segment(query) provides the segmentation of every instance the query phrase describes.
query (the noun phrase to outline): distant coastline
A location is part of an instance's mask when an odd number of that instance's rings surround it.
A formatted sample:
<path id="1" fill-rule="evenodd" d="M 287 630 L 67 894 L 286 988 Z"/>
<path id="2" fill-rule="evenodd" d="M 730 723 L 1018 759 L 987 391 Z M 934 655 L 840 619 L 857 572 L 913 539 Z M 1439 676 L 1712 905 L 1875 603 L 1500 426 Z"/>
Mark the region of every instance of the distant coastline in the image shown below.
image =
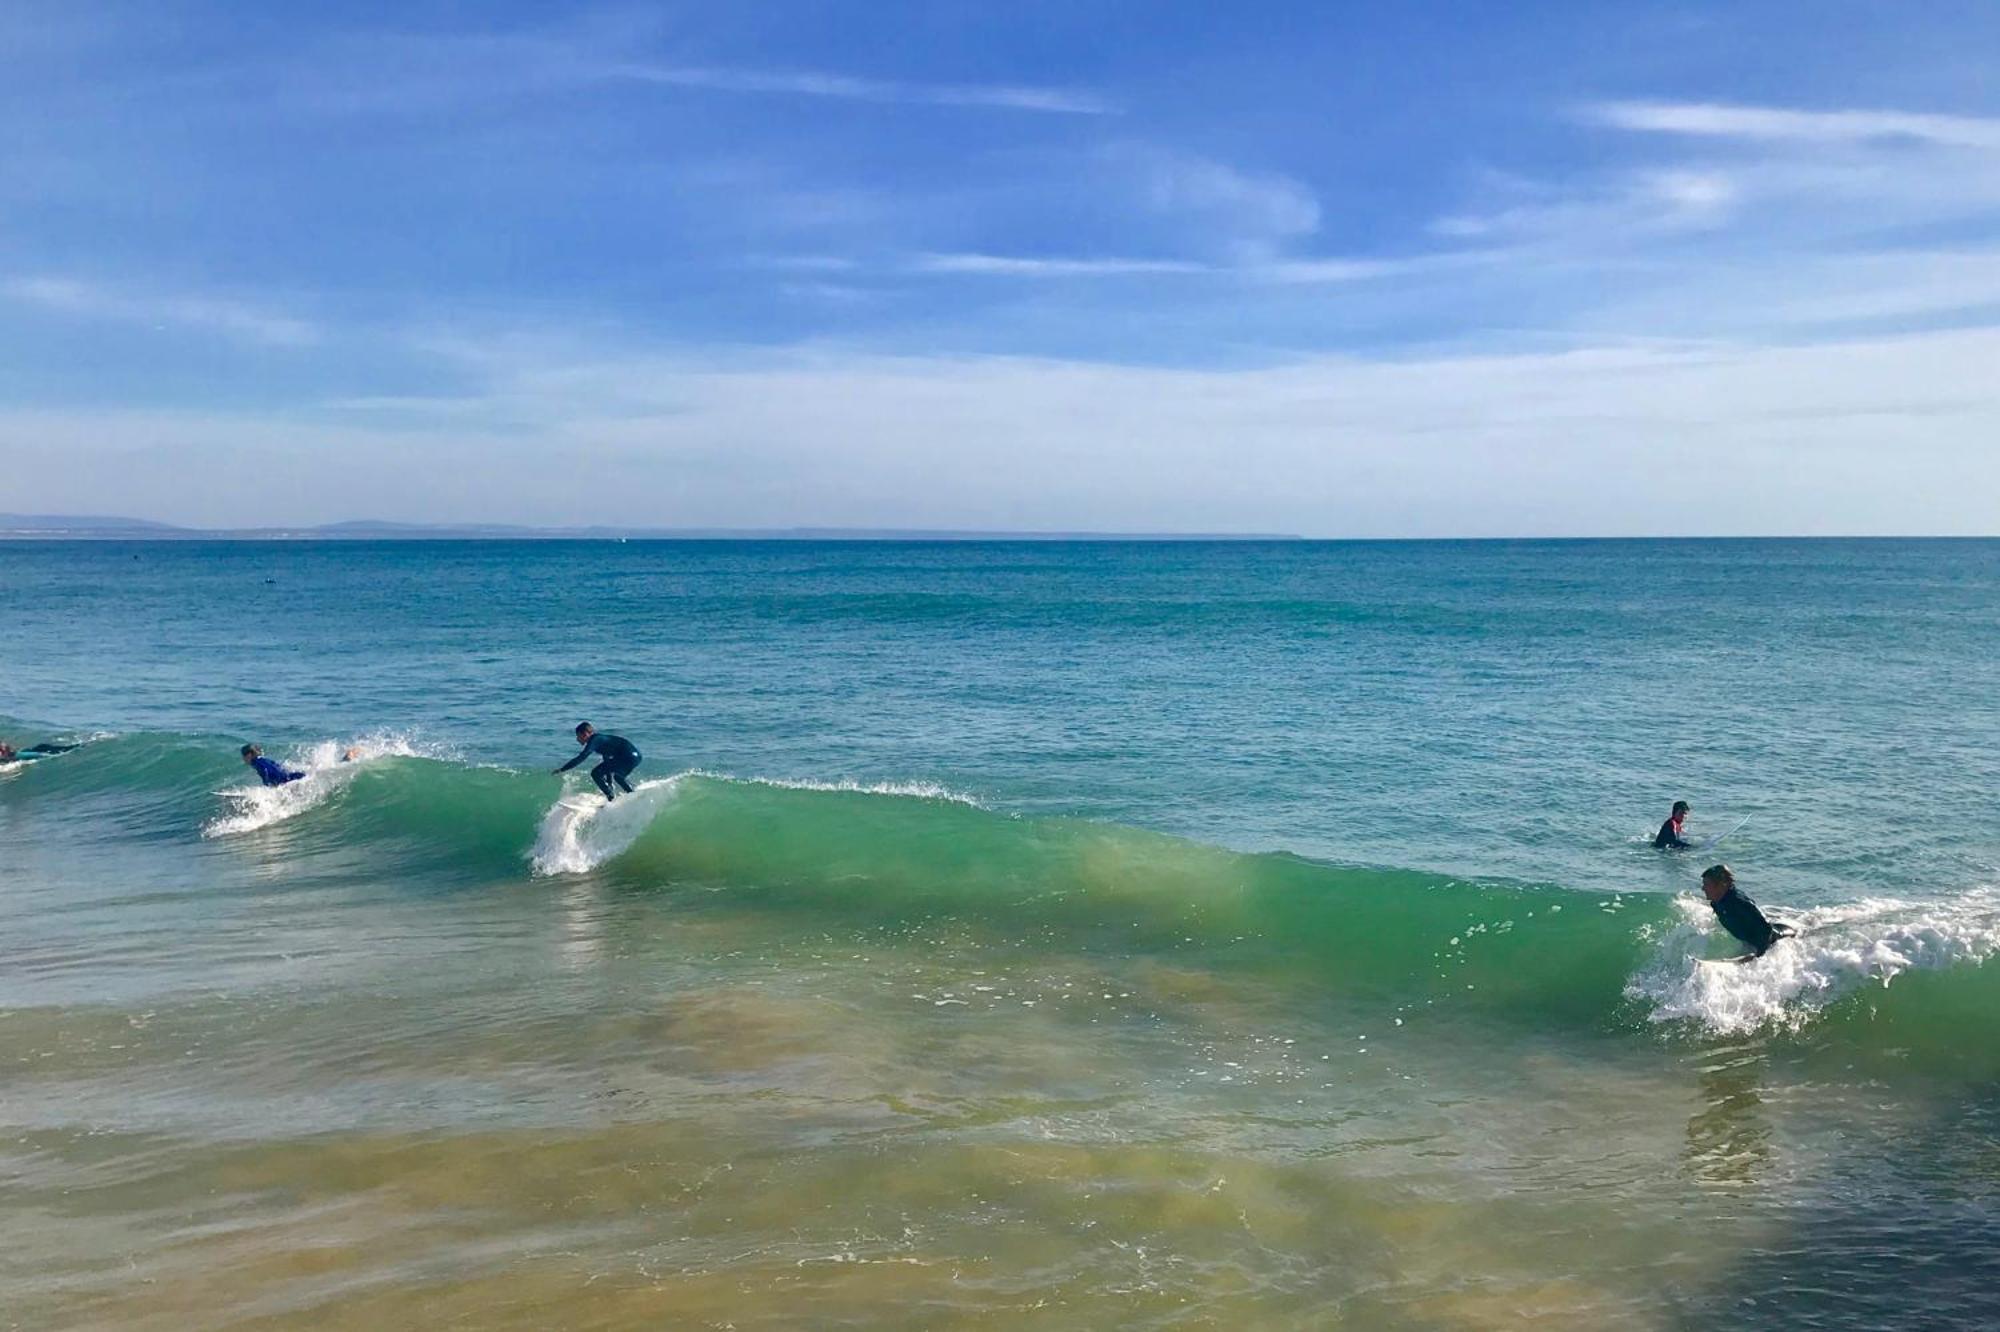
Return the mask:
<path id="1" fill-rule="evenodd" d="M 409 524 L 368 520 L 312 525 L 245 528 L 196 528 L 117 516 L 0 514 L 0 540 L 144 540 L 343 541 L 366 540 L 701 540 L 830 541 L 1300 541 L 1302 537 L 1281 533 L 1040 531 L 811 527 L 771 528 L 663 528 L 600 526 L 548 527 L 500 524 Z"/>

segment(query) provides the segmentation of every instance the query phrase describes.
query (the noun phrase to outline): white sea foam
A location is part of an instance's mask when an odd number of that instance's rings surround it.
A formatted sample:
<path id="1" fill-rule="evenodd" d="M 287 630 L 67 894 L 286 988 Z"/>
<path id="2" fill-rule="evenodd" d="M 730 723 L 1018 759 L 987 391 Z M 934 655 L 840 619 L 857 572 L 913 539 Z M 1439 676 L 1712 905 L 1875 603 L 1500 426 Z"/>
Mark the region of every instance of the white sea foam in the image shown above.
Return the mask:
<path id="1" fill-rule="evenodd" d="M 382 759 L 416 757 L 447 759 L 454 757 L 450 750 L 396 733 L 375 733 L 349 741 L 323 740 L 293 751 L 279 760 L 283 765 L 305 773 L 304 779 L 276 787 L 240 784 L 216 791 L 231 809 L 203 826 L 203 836 L 214 838 L 254 831 L 287 820 L 334 797 L 371 763 Z"/>
<path id="2" fill-rule="evenodd" d="M 1664 932 L 1652 961 L 1626 985 L 1626 996 L 1648 1004 L 1653 1021 L 1693 1021 L 1720 1033 L 1740 1033 L 1764 1027 L 1798 1028 L 1840 997 L 1866 986 L 1887 986 L 1907 971 L 1980 963 L 2000 951 L 2000 893 L 1986 889 L 1949 900 L 1921 902 L 1871 898 L 1843 905 L 1771 913 L 1800 930 L 1759 959 L 1740 965 L 1703 964 L 1718 926 L 1705 900 L 1686 897 L 1675 900 L 1683 918 Z"/>
<path id="3" fill-rule="evenodd" d="M 953 803 L 985 810 L 984 803 L 972 796 L 931 781 L 884 782 L 864 783 L 845 779 L 836 781 L 758 777 L 742 777 L 698 770 L 689 774 L 718 780 L 792 790 L 893 796 Z"/>
<path id="4" fill-rule="evenodd" d="M 530 858 L 537 875 L 586 873 L 628 849 L 663 808 L 676 796 L 682 776 L 640 782 L 632 792 L 607 803 L 597 794 L 568 793 L 556 802 L 543 817 Z"/>

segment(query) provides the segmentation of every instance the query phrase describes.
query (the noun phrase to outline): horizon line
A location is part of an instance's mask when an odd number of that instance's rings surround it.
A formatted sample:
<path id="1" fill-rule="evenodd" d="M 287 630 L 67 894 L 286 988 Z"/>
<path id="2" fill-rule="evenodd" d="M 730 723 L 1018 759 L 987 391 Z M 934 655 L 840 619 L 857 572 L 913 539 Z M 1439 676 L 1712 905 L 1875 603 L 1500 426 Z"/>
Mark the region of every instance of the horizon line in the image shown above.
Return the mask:
<path id="1" fill-rule="evenodd" d="M 249 542 L 592 541 L 630 542 L 819 541 L 934 543 L 1027 542 L 1433 543 L 1711 541 L 1976 541 L 2000 539 L 2000 533 L 1717 533 L 1308 536 L 1296 533 L 1202 530 L 1007 529 L 793 525 L 766 527 L 656 527 L 613 525 L 543 525 L 491 522 L 437 523 L 349 520 L 318 524 L 279 524 L 249 527 L 202 527 L 120 516 L 0 514 L 0 541 L 167 542 L 213 540 Z"/>

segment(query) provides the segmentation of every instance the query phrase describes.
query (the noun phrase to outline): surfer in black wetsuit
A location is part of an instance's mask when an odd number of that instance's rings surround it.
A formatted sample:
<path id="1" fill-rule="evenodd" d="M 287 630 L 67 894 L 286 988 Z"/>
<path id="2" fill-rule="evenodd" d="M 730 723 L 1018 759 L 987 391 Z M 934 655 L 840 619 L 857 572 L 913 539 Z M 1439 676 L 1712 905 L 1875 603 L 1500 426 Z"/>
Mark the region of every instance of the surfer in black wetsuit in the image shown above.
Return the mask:
<path id="1" fill-rule="evenodd" d="M 581 722 L 575 729 L 576 738 L 583 747 L 576 757 L 552 771 L 559 774 L 574 768 L 593 753 L 601 755 L 601 761 L 590 770 L 591 778 L 609 801 L 615 799 L 614 782 L 617 788 L 629 793 L 634 790 L 627 779 L 641 761 L 641 753 L 629 740 L 613 734 L 597 732 L 589 722 Z"/>
<path id="2" fill-rule="evenodd" d="M 1703 891 L 1716 915 L 1726 930 L 1753 950 L 1749 956 L 1762 956 L 1778 939 L 1792 936 L 1796 931 L 1790 926 L 1768 921 L 1756 904 L 1737 890 L 1733 873 L 1726 864 L 1717 864 L 1704 871 L 1702 877 Z"/>
<path id="3" fill-rule="evenodd" d="M 1685 800 L 1674 802 L 1669 819 L 1663 822 L 1652 844 L 1655 849 L 1687 849 L 1692 845 L 1683 835 L 1684 821 L 1692 809 Z"/>
<path id="4" fill-rule="evenodd" d="M 80 743 L 41 742 L 18 750 L 9 742 L 0 741 L 0 762 L 26 762 L 67 753 L 80 747 Z"/>

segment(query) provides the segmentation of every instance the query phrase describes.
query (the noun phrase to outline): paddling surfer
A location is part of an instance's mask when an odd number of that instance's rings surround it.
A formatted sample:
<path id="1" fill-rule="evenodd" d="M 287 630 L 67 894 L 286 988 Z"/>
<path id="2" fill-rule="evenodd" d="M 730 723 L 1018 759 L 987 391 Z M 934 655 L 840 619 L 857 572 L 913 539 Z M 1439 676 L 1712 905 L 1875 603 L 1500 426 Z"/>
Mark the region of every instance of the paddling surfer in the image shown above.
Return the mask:
<path id="1" fill-rule="evenodd" d="M 263 785 L 267 787 L 276 787 L 303 779 L 307 774 L 286 769 L 273 760 L 263 755 L 260 747 L 254 744 L 245 744 L 240 751 L 243 761 L 256 771 Z"/>
<path id="2" fill-rule="evenodd" d="M 80 747 L 80 743 L 41 742 L 18 749 L 9 741 L 0 741 L 0 763 L 28 762 L 69 752 Z"/>

